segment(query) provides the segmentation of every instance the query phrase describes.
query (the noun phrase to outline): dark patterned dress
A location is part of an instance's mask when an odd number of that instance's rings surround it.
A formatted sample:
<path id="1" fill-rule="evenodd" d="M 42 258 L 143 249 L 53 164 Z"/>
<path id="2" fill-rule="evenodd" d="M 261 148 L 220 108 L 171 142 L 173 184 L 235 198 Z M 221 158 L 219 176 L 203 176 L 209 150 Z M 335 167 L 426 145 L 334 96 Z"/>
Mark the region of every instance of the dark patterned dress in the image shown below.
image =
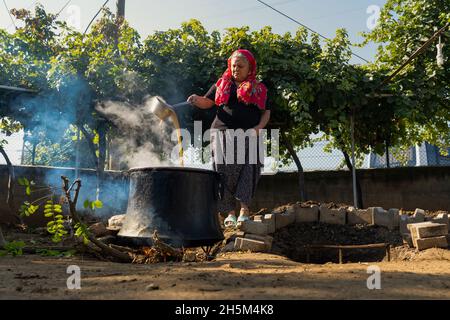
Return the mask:
<path id="1" fill-rule="evenodd" d="M 264 163 L 264 157 L 258 153 L 261 149 L 256 137 L 245 136 L 240 138 L 236 137 L 235 130 L 242 129 L 241 133 L 258 125 L 264 111 L 260 110 L 257 106 L 252 104 L 247 105 L 237 100 L 237 86 L 233 83 L 231 87 L 230 97 L 227 105 L 217 106 L 217 115 L 211 126 L 211 153 L 213 161 L 213 169 L 221 175 L 225 186 L 224 198 L 218 202 L 218 208 L 219 212 L 224 213 L 228 213 L 236 208 L 236 201 L 239 201 L 249 206 L 254 196 Z M 206 97 L 214 101 L 216 89 L 214 84 L 207 94 Z M 245 150 L 244 154 L 241 153 Z"/>

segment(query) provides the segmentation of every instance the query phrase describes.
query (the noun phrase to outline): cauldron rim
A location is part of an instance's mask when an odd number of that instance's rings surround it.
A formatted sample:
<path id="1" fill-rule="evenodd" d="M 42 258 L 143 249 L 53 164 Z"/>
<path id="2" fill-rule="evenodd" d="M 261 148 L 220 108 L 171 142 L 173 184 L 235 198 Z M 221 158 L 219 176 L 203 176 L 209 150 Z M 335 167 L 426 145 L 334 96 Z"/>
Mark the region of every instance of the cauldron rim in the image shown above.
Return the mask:
<path id="1" fill-rule="evenodd" d="M 186 172 L 201 173 L 212 174 L 218 174 L 216 171 L 212 170 L 196 168 L 178 167 L 136 167 L 128 170 L 129 173 L 137 172 L 158 171 L 165 171 Z"/>

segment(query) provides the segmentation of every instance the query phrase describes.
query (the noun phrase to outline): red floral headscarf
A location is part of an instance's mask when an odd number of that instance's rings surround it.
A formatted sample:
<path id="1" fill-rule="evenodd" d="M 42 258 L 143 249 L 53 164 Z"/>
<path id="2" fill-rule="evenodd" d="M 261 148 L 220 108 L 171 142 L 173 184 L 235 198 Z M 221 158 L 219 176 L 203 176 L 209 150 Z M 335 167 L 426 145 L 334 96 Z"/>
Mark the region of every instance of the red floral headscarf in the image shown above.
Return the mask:
<path id="1" fill-rule="evenodd" d="M 234 52 L 228 60 L 228 68 L 216 84 L 217 89 L 216 92 L 215 103 L 219 106 L 228 103 L 230 95 L 230 90 L 233 80 L 231 68 L 232 59 L 237 55 L 241 54 L 247 59 L 250 65 L 250 71 L 246 80 L 240 84 L 237 90 L 237 94 L 238 100 L 247 104 L 256 104 L 261 110 L 265 110 L 266 106 L 267 92 L 265 85 L 256 80 L 257 63 L 252 53 L 247 50 L 241 49 Z"/>

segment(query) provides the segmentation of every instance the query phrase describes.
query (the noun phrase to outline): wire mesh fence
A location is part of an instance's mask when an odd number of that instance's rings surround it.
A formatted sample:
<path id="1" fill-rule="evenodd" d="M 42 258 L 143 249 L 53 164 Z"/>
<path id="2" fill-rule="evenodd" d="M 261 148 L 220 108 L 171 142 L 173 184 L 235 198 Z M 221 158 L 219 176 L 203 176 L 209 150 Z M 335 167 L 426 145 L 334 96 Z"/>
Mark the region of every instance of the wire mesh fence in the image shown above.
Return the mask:
<path id="1" fill-rule="evenodd" d="M 448 154 L 444 156 L 439 148 L 427 143 L 418 146 L 412 147 L 400 154 L 396 153 L 395 150 L 389 150 L 389 154 L 379 155 L 372 153 L 366 155 L 364 159 L 357 162 L 357 169 L 385 168 L 408 167 L 433 166 L 450 166 L 450 148 L 447 150 Z M 324 171 L 349 170 L 345 163 L 345 159 L 343 153 L 338 150 L 334 150 L 330 153 L 323 151 L 323 147 L 326 142 L 317 143 L 313 148 L 308 148 L 301 150 L 298 154 L 300 160 L 304 171 Z M 294 162 L 289 165 L 281 168 L 281 171 L 297 171 L 297 167 Z"/>

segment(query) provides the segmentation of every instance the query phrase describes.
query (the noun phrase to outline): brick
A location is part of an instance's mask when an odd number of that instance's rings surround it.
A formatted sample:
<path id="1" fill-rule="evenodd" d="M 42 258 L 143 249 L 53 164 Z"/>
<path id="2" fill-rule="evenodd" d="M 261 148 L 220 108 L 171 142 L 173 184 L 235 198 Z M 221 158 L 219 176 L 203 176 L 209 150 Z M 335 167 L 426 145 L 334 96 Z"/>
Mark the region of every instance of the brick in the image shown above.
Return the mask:
<path id="1" fill-rule="evenodd" d="M 221 252 L 231 252 L 235 250 L 235 241 L 232 241 L 230 242 L 225 246 L 221 249 Z"/>
<path id="2" fill-rule="evenodd" d="M 253 217 L 254 222 L 255 221 L 259 221 L 263 222 L 264 218 L 262 215 L 257 215 Z"/>
<path id="3" fill-rule="evenodd" d="M 266 245 L 266 252 L 270 252 L 272 247 L 273 239 L 274 238 L 268 235 L 266 236 L 255 235 L 253 234 L 246 234 L 245 237 L 247 239 L 255 240 L 264 242 Z"/>
<path id="4" fill-rule="evenodd" d="M 295 222 L 296 217 L 295 217 L 294 213 L 286 211 L 288 212 L 281 214 L 276 214 L 275 218 L 276 230 L 283 228 Z"/>
<path id="5" fill-rule="evenodd" d="M 442 236 L 438 237 L 428 238 L 422 239 L 418 239 L 416 240 L 417 246 L 415 247 L 419 250 L 423 250 L 431 248 L 448 248 L 448 244 L 447 237 L 445 236 Z"/>
<path id="6" fill-rule="evenodd" d="M 411 235 L 419 239 L 437 237 L 442 236 L 446 236 L 448 233 L 448 228 L 446 224 L 441 224 L 430 222 L 424 222 L 422 223 L 417 223 L 408 225 L 409 230 L 411 231 Z"/>
<path id="7" fill-rule="evenodd" d="M 346 225 L 346 210 L 345 208 L 335 209 L 330 209 L 323 205 L 320 208 L 320 222 L 323 223 L 342 225 Z"/>
<path id="8" fill-rule="evenodd" d="M 265 242 L 246 238 L 237 238 L 235 242 L 235 250 L 249 251 L 254 252 L 265 252 L 267 247 Z"/>
<path id="9" fill-rule="evenodd" d="M 267 225 L 269 235 L 275 233 L 276 229 L 276 224 L 275 215 L 273 214 L 267 214 L 264 216 L 264 220 L 263 223 Z"/>
<path id="10" fill-rule="evenodd" d="M 413 216 L 415 218 L 416 222 L 424 222 L 425 220 L 425 211 L 422 209 L 416 209 Z"/>
<path id="11" fill-rule="evenodd" d="M 242 242 L 244 238 L 236 238 L 234 242 L 234 249 L 236 250 L 240 250 L 241 246 L 242 246 Z"/>
<path id="12" fill-rule="evenodd" d="M 372 214 L 373 224 L 379 226 L 385 227 L 389 229 L 390 230 L 394 230 L 395 228 L 395 220 L 397 219 L 394 215 L 399 213 L 395 211 L 391 211 L 383 210 L 385 209 L 378 207 L 374 207 L 376 208 L 369 208 L 369 210 Z"/>
<path id="13" fill-rule="evenodd" d="M 318 222 L 319 220 L 319 207 L 317 206 L 313 206 L 309 208 L 306 208 L 298 207 L 296 211 L 296 222 L 299 223 Z"/>
<path id="14" fill-rule="evenodd" d="M 425 220 L 422 220 L 420 216 L 417 217 L 405 215 L 400 215 L 399 225 L 400 231 L 401 234 L 408 233 L 410 233 L 410 229 L 409 231 L 408 226 L 410 224 L 416 223 L 420 223 L 424 221 Z"/>
<path id="15" fill-rule="evenodd" d="M 248 233 L 260 235 L 266 235 L 269 233 L 268 230 L 268 225 L 262 222 L 247 220 L 249 221 L 245 221 L 240 224 L 240 230 L 246 233 Z"/>
<path id="16" fill-rule="evenodd" d="M 236 237 L 241 237 L 242 239 L 245 235 L 245 232 L 241 231 L 238 231 L 235 233 Z"/>
<path id="17" fill-rule="evenodd" d="M 389 208 L 390 215 L 391 213 L 394 217 L 394 227 L 397 228 L 399 227 L 400 214 L 400 210 L 395 208 L 391 208 L 390 210 Z"/>
<path id="18" fill-rule="evenodd" d="M 358 209 L 351 207 L 347 212 L 347 224 L 350 225 L 371 225 L 372 223 L 372 216 L 371 212 L 367 209 L 366 210 Z"/>
<path id="19" fill-rule="evenodd" d="M 443 214 L 438 214 L 438 216 L 434 217 L 431 221 L 435 223 L 446 224 L 450 232 L 450 223 L 448 213 L 441 213 Z"/>
<path id="20" fill-rule="evenodd" d="M 234 242 L 237 237 L 239 237 L 243 238 L 245 236 L 245 232 L 241 231 L 238 231 L 230 235 L 225 235 L 225 236 L 227 243 L 232 242 Z"/>
<path id="21" fill-rule="evenodd" d="M 298 207 L 297 203 L 296 205 L 289 205 L 285 208 L 285 212 L 283 213 L 288 214 L 294 214 L 294 216 Z"/>

